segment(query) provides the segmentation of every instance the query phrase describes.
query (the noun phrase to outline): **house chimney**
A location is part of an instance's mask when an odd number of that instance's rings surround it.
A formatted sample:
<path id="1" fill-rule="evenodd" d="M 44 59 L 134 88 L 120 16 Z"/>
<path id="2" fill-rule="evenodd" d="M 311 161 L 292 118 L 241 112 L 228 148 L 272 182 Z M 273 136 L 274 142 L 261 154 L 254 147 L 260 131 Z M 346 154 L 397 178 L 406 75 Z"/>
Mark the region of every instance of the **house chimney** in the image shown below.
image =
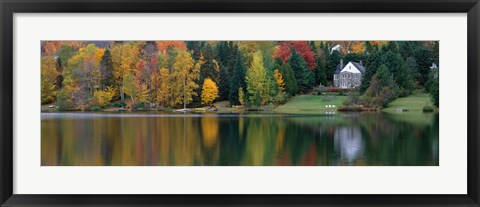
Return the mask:
<path id="1" fill-rule="evenodd" d="M 340 62 L 340 70 L 343 69 L 343 59 L 341 59 Z"/>
<path id="2" fill-rule="evenodd" d="M 362 67 L 363 65 L 363 61 L 361 59 L 359 63 Z"/>

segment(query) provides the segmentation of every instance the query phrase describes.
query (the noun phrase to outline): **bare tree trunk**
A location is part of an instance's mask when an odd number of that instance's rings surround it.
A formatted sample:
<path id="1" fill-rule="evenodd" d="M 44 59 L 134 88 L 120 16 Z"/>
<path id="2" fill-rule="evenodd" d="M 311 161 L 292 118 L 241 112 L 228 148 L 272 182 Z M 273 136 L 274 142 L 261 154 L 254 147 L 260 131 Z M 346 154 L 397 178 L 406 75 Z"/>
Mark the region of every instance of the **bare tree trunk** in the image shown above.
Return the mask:
<path id="1" fill-rule="evenodd" d="M 132 104 L 132 112 L 134 110 L 135 106 L 135 102 L 133 96 L 131 96 Z"/>
<path id="2" fill-rule="evenodd" d="M 119 85 L 120 89 L 120 92 L 121 100 L 124 101 L 124 95 L 123 88 L 123 84 L 121 84 Z"/>
<path id="3" fill-rule="evenodd" d="M 183 100 L 184 104 L 184 109 L 186 109 L 186 99 L 185 101 L 186 95 L 186 76 L 184 79 L 184 96 Z"/>

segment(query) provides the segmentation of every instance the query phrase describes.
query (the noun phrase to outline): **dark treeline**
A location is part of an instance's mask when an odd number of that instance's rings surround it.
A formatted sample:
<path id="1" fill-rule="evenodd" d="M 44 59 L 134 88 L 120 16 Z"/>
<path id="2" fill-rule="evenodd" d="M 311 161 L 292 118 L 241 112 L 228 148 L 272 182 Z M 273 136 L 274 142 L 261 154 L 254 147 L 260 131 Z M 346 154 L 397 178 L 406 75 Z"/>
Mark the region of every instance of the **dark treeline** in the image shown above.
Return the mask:
<path id="1" fill-rule="evenodd" d="M 438 42 L 402 41 L 90 41 L 43 41 L 42 46 L 41 72 L 42 76 L 42 104 L 56 104 L 63 110 L 87 110 L 131 104 L 134 108 L 139 105 L 160 109 L 165 107 L 178 108 L 183 106 L 194 107 L 209 105 L 216 101 L 227 101 L 232 105 L 263 106 L 269 104 L 281 104 L 287 101 L 289 97 L 299 94 L 305 94 L 320 86 L 333 87 L 333 76 L 340 60 L 362 62 L 366 69 L 362 79 L 362 85 L 357 89 L 364 102 L 374 105 L 384 105 L 397 97 L 410 95 L 415 88 L 423 88 L 432 94 L 434 103 L 438 106 L 438 69 L 432 69 L 432 64 L 438 65 Z"/>

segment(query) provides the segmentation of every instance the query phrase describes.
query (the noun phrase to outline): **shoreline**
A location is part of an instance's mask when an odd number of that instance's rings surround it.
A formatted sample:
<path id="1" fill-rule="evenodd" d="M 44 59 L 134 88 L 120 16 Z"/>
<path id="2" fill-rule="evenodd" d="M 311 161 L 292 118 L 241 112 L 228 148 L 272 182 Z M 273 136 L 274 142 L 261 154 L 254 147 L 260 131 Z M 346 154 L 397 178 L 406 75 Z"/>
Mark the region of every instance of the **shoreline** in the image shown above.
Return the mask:
<path id="1" fill-rule="evenodd" d="M 326 100 L 324 95 L 301 95 L 293 97 L 286 103 L 278 106 L 270 105 L 257 107 L 237 106 L 232 107 L 223 103 L 213 104 L 217 107 L 213 108 L 207 106 L 194 108 L 178 109 L 173 108 L 147 109 L 141 108 L 133 111 L 127 108 L 119 107 L 111 107 L 94 110 L 77 110 L 59 111 L 57 106 L 53 104 L 45 105 L 41 106 L 41 113 L 83 113 L 126 114 L 186 114 L 241 114 L 245 113 L 252 114 L 314 114 L 312 115 L 321 114 L 350 113 L 384 113 L 407 114 L 440 113 L 438 109 L 430 101 L 429 94 L 425 93 L 417 93 L 406 97 L 398 98 L 391 102 L 386 107 L 380 108 L 366 108 L 358 106 L 343 106 L 343 102 L 348 99 L 348 96 L 336 96 L 332 99 Z M 431 109 L 426 110 L 425 108 Z"/>

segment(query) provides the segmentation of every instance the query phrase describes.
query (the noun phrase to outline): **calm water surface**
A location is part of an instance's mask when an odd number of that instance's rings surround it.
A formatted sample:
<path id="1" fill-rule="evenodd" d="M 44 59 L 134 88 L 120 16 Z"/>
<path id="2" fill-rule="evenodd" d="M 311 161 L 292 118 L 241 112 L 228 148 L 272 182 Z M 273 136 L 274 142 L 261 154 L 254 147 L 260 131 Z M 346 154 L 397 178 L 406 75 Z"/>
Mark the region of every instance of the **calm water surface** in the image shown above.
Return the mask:
<path id="1" fill-rule="evenodd" d="M 439 121 L 438 114 L 386 114 L 382 113 L 319 115 L 314 116 L 270 114 L 149 114 L 86 113 L 42 113 L 41 128 L 42 139 L 41 148 L 41 161 L 43 166 L 195 166 L 345 166 L 353 165 L 364 166 L 434 166 L 439 164 Z"/>

